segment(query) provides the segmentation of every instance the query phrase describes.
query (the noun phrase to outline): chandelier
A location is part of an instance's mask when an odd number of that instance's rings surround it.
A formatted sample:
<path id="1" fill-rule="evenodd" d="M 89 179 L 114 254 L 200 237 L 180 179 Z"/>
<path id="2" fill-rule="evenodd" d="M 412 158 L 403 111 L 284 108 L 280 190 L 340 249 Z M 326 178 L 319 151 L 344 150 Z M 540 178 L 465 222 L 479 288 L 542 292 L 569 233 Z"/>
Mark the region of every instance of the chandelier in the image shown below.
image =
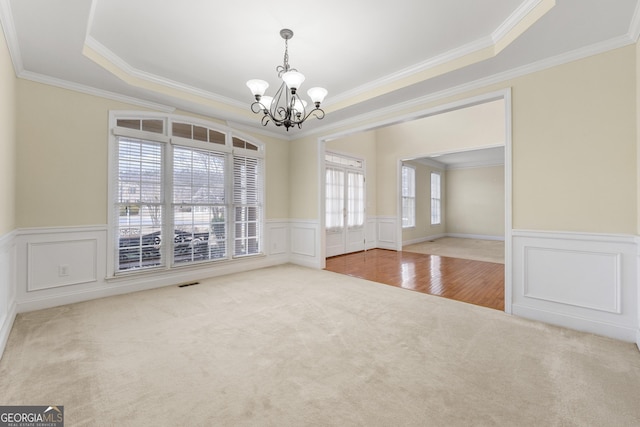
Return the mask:
<path id="1" fill-rule="evenodd" d="M 250 108 L 255 114 L 263 113 L 261 122 L 264 127 L 270 120 L 277 126 L 284 126 L 288 132 L 290 127 L 296 126 L 300 129 L 302 123 L 313 114 L 318 119 L 324 118 L 325 114 L 320 105 L 327 94 L 327 90 L 320 87 L 312 87 L 307 92 L 313 104 L 314 108 L 307 111 L 307 101 L 301 99 L 298 94 L 298 90 L 305 79 L 304 75 L 289 65 L 288 48 L 288 40 L 293 37 L 293 31 L 289 29 L 281 29 L 280 34 L 285 41 L 284 65 L 275 67 L 279 77 L 283 81 L 276 94 L 272 97 L 264 95 L 269 85 L 266 81 L 257 79 L 250 80 L 246 83 L 255 98 Z"/>

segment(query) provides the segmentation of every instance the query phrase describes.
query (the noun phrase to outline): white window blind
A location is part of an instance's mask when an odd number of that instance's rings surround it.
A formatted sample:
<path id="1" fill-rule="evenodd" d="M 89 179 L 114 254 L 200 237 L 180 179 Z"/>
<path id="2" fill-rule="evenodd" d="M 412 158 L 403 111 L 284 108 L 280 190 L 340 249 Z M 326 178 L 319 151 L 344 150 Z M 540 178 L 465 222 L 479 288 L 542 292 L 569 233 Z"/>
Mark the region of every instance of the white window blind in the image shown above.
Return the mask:
<path id="1" fill-rule="evenodd" d="M 402 227 L 415 227 L 415 169 L 411 167 L 403 165 L 401 171 L 402 211 Z"/>
<path id="2" fill-rule="evenodd" d="M 117 248 L 118 270 L 158 266 L 163 264 L 160 248 L 162 236 L 163 202 L 162 192 L 163 178 L 162 162 L 163 158 L 163 146 L 159 143 L 130 138 L 121 137 L 117 139 L 118 158 L 117 169 L 117 199 L 114 207 L 116 212 L 118 244 Z"/>
<path id="3" fill-rule="evenodd" d="M 233 160 L 233 199 L 234 221 L 234 256 L 240 256 L 260 253 L 260 230 L 262 203 L 262 160 L 258 158 L 234 155 Z"/>
<path id="4" fill-rule="evenodd" d="M 174 231 L 173 259 L 175 264 L 196 261 L 217 259 L 226 257 L 226 234 L 227 220 L 225 201 L 225 155 L 214 151 L 200 150 L 176 146 L 173 151 L 173 211 Z"/>
<path id="5" fill-rule="evenodd" d="M 441 177 L 440 173 L 432 172 L 431 175 L 431 225 L 437 225 L 441 224 Z"/>
<path id="6" fill-rule="evenodd" d="M 126 111 L 126 116 L 111 115 L 109 195 L 111 208 L 109 247 L 115 258 L 109 269 L 110 275 L 146 268 L 165 268 L 258 254 L 262 251 L 264 175 L 263 165 L 264 147 L 259 143 L 233 135 L 230 129 L 222 130 L 213 124 L 209 125 L 204 122 L 190 123 L 183 117 L 141 115 L 138 119 Z"/>

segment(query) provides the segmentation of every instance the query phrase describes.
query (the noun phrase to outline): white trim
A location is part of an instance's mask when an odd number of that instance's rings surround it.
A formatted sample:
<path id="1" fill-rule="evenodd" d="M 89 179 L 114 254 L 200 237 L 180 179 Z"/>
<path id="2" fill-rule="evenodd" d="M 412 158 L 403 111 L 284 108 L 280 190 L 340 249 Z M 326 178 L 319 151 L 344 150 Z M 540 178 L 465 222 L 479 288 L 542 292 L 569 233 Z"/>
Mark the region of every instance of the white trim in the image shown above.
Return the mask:
<path id="1" fill-rule="evenodd" d="M 440 234 L 430 235 L 426 236 L 409 240 L 402 240 L 402 247 L 406 246 L 425 242 L 435 240 L 446 237 L 450 237 L 468 239 L 484 240 L 497 241 L 505 241 L 505 237 L 503 236 L 482 235 L 472 234 L 450 233 L 438 233 Z"/>
<path id="2" fill-rule="evenodd" d="M 512 233 L 513 237 L 541 238 L 546 239 L 556 239 L 580 241 L 603 242 L 608 242 L 624 244 L 640 244 L 640 240 L 636 236 L 624 234 L 596 233 L 588 232 L 559 231 L 537 230 L 514 229 Z"/>
<path id="3" fill-rule="evenodd" d="M 617 234 L 522 230 L 512 230 L 513 250 L 513 268 L 510 274 L 513 279 L 513 314 L 561 326 L 604 335 L 632 342 L 636 339 L 636 331 L 639 325 L 638 302 L 639 253 L 637 236 Z"/>
<path id="4" fill-rule="evenodd" d="M 67 233 L 90 232 L 101 232 L 109 230 L 107 225 L 88 225 L 86 226 L 70 226 L 48 227 L 41 227 L 19 228 L 15 231 L 15 236 L 43 235 L 44 234 L 62 234 Z"/>
<path id="5" fill-rule="evenodd" d="M 420 97 L 338 121 L 328 123 L 298 134 L 296 138 L 303 138 L 314 134 L 329 133 L 334 129 L 346 127 L 353 127 L 348 131 L 335 134 L 342 136 L 360 132 L 364 129 L 373 129 L 373 125 L 358 125 L 359 123 L 380 120 L 375 127 L 381 127 L 404 122 L 413 118 L 421 118 L 413 113 L 401 114 L 403 112 L 421 105 L 434 103 L 445 99 L 479 90 L 533 73 L 620 48 L 635 43 L 629 35 L 624 35 L 558 55 L 471 81 Z M 388 119 L 381 118 L 398 113 L 402 115 Z"/>
<path id="6" fill-rule="evenodd" d="M 322 234 L 319 221 L 315 220 L 290 220 L 290 253 L 289 262 L 299 265 L 317 269 L 324 268 L 324 254 L 320 246 L 322 239 Z"/>
<path id="7" fill-rule="evenodd" d="M 1 360 L 11 331 L 17 314 L 17 308 L 15 300 L 10 302 L 8 312 L 4 316 L 0 317 L 0 360 Z"/>
<path id="8" fill-rule="evenodd" d="M 628 31 L 628 37 L 632 40 L 633 44 L 637 42 L 640 35 L 640 2 L 638 2 L 635 9 L 631 20 L 630 27 Z"/>
<path id="9" fill-rule="evenodd" d="M 628 342 L 633 342 L 636 332 L 633 328 L 579 316 L 561 313 L 528 306 L 523 306 L 519 304 L 513 304 L 513 314 L 522 317 L 580 331 L 592 333 Z"/>
<path id="10" fill-rule="evenodd" d="M 489 35 L 480 38 L 423 61 L 364 84 L 332 97 L 324 107 L 329 108 L 334 105 L 367 92 L 374 91 L 381 87 L 429 70 L 445 64 L 451 63 L 464 57 L 491 48 L 492 52 L 483 55 L 485 59 L 494 58 L 499 52 L 497 46 L 506 36 L 525 20 L 527 16 L 543 3 L 552 3 L 551 7 L 555 4 L 555 0 L 548 1 L 544 0 L 526 0 Z M 477 59 L 473 63 L 478 63 Z M 461 68 L 456 65 L 456 69 Z"/>
<path id="11" fill-rule="evenodd" d="M 527 0 L 520 4 L 517 8 L 508 18 L 499 25 L 497 29 L 493 31 L 491 35 L 494 45 L 496 44 L 505 37 L 533 11 L 543 0 Z M 552 2 L 555 6 L 555 0 Z"/>
<path id="12" fill-rule="evenodd" d="M 133 67 L 106 47 L 89 35 L 87 34 L 84 45 L 95 52 L 121 71 L 131 77 L 162 86 L 180 91 L 185 94 L 195 95 L 201 98 L 221 103 L 230 106 L 241 108 L 246 108 L 246 103 L 241 102 L 231 98 L 226 97 L 191 86 L 140 70 Z"/>
<path id="13" fill-rule="evenodd" d="M 0 0 L 0 27 L 2 27 L 16 76 L 19 76 L 24 70 L 23 63 L 19 46 L 18 39 L 12 12 L 11 5 L 9 0 Z"/>
<path id="14" fill-rule="evenodd" d="M 413 239 L 409 240 L 403 240 L 402 243 L 403 248 L 410 245 L 422 243 L 439 239 L 444 237 L 448 237 L 446 233 L 441 233 L 439 234 L 431 235 Z"/>
<path id="15" fill-rule="evenodd" d="M 14 230 L 0 237 L 0 360 L 6 346 L 17 312 L 16 305 L 16 250 L 15 245 L 16 231 Z"/>
<path id="16" fill-rule="evenodd" d="M 155 110 L 162 112 L 170 113 L 176 110 L 176 108 L 163 104 L 153 102 L 96 88 L 65 80 L 29 71 L 22 71 L 17 77 L 31 81 L 65 89 L 85 94 L 99 97 Z"/>
<path id="17" fill-rule="evenodd" d="M 487 235 L 476 234 L 460 233 L 446 233 L 445 236 L 448 237 L 460 238 L 471 239 L 483 240 L 500 241 L 505 241 L 505 236 Z"/>

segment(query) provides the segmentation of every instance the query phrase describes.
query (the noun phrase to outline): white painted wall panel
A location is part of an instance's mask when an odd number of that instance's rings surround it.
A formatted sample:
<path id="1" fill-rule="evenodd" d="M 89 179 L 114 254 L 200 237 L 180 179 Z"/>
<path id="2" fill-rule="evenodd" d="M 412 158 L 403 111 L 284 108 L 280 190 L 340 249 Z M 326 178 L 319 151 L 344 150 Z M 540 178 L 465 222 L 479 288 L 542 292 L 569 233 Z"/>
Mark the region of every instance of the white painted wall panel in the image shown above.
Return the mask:
<path id="1" fill-rule="evenodd" d="M 529 246 L 524 246 L 525 263 L 524 286 L 524 296 L 532 298 L 614 313 L 620 313 L 621 267 L 621 254 L 562 250 Z"/>
<path id="2" fill-rule="evenodd" d="M 27 246 L 28 257 L 27 292 L 97 281 L 97 239 L 84 239 L 59 242 L 48 242 L 30 243 Z"/>
<path id="3" fill-rule="evenodd" d="M 520 316 L 628 341 L 635 341 L 638 322 L 637 246 L 633 236 L 590 233 L 557 232 L 513 230 L 512 296 L 512 313 Z"/>

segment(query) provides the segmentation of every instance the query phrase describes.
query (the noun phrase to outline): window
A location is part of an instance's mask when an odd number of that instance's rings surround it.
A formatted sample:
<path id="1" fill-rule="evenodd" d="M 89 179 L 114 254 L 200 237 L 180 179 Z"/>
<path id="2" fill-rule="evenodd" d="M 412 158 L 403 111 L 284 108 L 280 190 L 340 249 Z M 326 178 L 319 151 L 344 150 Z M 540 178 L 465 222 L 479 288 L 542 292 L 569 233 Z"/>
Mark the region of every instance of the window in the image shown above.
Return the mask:
<path id="1" fill-rule="evenodd" d="M 436 172 L 431 172 L 431 225 L 437 225 L 441 224 L 441 177 L 440 173 Z"/>
<path id="2" fill-rule="evenodd" d="M 402 189 L 402 228 L 415 227 L 415 169 L 409 166 L 403 165 L 401 171 L 402 177 L 401 181 Z"/>
<path id="3" fill-rule="evenodd" d="M 159 118 L 113 118 L 118 113 L 112 113 L 113 152 L 110 182 L 110 193 L 113 199 L 113 213 L 110 217 L 111 237 L 110 244 L 115 255 L 113 273 L 144 269 L 165 268 L 260 254 L 262 249 L 263 193 L 263 145 L 233 134 L 231 130 L 211 128 L 203 123 L 192 124 L 182 120 L 174 122 L 171 117 Z"/>

